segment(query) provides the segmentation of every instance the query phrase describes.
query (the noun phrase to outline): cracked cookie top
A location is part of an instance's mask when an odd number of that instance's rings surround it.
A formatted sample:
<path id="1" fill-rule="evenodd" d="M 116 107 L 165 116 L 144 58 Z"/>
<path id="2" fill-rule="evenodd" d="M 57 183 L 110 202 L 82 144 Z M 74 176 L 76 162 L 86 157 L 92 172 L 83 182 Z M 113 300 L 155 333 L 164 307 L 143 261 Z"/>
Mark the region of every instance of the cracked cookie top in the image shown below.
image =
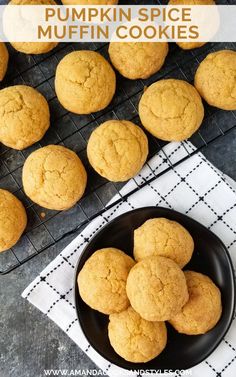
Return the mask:
<path id="1" fill-rule="evenodd" d="M 95 252 L 86 262 L 83 267 L 78 276 L 78 285 L 80 294 L 84 302 L 92 308 L 106 314 L 116 313 L 126 309 L 129 305 L 129 303 L 126 292 L 126 282 L 128 274 L 134 263 L 133 259 L 120 250 L 113 248 L 105 248 Z"/>
<path id="2" fill-rule="evenodd" d="M 50 123 L 50 117 L 48 104 L 45 98 L 37 91 L 31 87 L 23 85 L 16 85 L 0 90 L 0 142 L 9 147 L 19 150 L 21 150 L 30 146 L 38 141 L 42 138 L 49 127 Z"/>
<path id="3" fill-rule="evenodd" d="M 194 243 L 190 234 L 183 226 L 176 222 L 163 218 L 148 219 L 145 223 L 134 231 L 134 256 L 136 261 L 139 261 L 145 258 L 153 255 L 157 255 L 169 258 L 173 260 L 182 268 L 190 261 L 194 248 Z"/>
<path id="4" fill-rule="evenodd" d="M 0 42 L 0 81 L 2 81 L 6 73 L 8 64 L 9 56 L 9 54 L 6 45 L 2 42 Z"/>
<path id="5" fill-rule="evenodd" d="M 147 157 L 148 151 L 148 141 L 146 136 L 142 129 L 131 122 L 127 121 L 113 120 L 109 120 L 104 123 L 95 129 L 90 137 L 88 144 L 87 151 L 89 161 L 93 168 L 102 176 L 111 181 L 125 181 L 135 176 L 141 169 Z"/>
<path id="6" fill-rule="evenodd" d="M 109 55 L 112 63 L 117 70 L 125 77 L 131 79 L 145 79 L 149 77 L 160 70 L 164 63 L 166 57 L 168 53 L 168 43 L 148 42 L 147 43 L 141 42 L 111 42 L 109 46 Z"/>
<path id="7" fill-rule="evenodd" d="M 204 115 L 204 108 L 200 96 L 195 88 L 186 81 L 173 79 L 166 79 L 154 83 L 144 91 L 139 104 L 139 114 L 143 125 L 149 132 L 161 140 L 170 141 L 180 141 L 189 138 L 201 125 Z"/>
<path id="8" fill-rule="evenodd" d="M 216 325 L 220 318 L 222 313 L 221 294 L 219 289 L 208 276 L 192 271 L 185 271 L 184 273 L 186 278 L 189 295 L 189 299 L 180 312 L 169 321 L 172 325 L 179 333 L 183 333 L 189 335 L 196 335 L 203 334 L 212 329 Z"/>
<path id="9" fill-rule="evenodd" d="M 138 312 L 140 316 L 148 321 L 164 321 L 171 318 L 180 311 L 183 306 L 188 300 L 188 293 L 186 281 L 184 274 L 178 265 L 171 259 L 159 256 L 152 256 L 144 259 L 137 263 L 131 270 L 128 277 L 126 289 L 127 295 L 134 310 Z"/>
<path id="10" fill-rule="evenodd" d="M 224 110 L 236 110 L 236 51 L 228 50 L 222 50 L 210 54 L 202 61 L 197 70 L 195 76 L 195 81 L 194 83 L 201 96 L 205 99 L 208 104 Z"/>
<path id="11" fill-rule="evenodd" d="M 111 345 L 118 354 L 126 360 L 132 362 L 147 362 L 158 356 L 165 348 L 167 341 L 167 332 L 165 322 L 152 322 L 142 319 L 139 314 L 130 307 L 128 309 L 117 314 L 111 314 L 109 317 L 108 334 Z"/>
<path id="12" fill-rule="evenodd" d="M 23 169 L 23 173 L 22 177 L 24 190 L 27 196 L 34 202 L 43 207 L 54 210 L 65 210 L 71 208 L 82 196 L 85 190 L 87 181 L 87 175 L 83 165 L 76 153 L 62 146 L 54 145 L 50 145 L 39 149 L 30 154 L 26 160 Z"/>
<path id="13" fill-rule="evenodd" d="M 115 92 L 116 84 L 116 76 L 111 66 L 105 58 L 97 52 L 83 50 L 85 51 L 75 51 L 67 55 L 61 60 L 56 69 L 55 86 L 56 93 L 59 101 L 63 107 L 72 112 L 79 114 L 88 114 L 105 109 L 111 101 Z"/>
<path id="14" fill-rule="evenodd" d="M 27 217 L 25 209 L 21 202 L 12 194 L 6 190 L 0 189 L 0 253 L 10 248 L 15 245 L 21 236 L 24 231 L 26 227 L 27 221 Z"/>

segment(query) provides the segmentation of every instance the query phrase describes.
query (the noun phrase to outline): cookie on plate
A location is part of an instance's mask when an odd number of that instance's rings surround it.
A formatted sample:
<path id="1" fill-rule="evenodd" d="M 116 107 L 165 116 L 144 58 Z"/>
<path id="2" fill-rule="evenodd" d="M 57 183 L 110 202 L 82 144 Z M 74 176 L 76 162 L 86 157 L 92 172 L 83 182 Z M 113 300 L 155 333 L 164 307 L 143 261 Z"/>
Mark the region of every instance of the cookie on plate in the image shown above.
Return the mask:
<path id="1" fill-rule="evenodd" d="M 27 224 L 27 217 L 25 209 L 20 200 L 8 191 L 0 189 L 0 253 L 12 247 L 17 243 L 25 229 Z"/>
<path id="2" fill-rule="evenodd" d="M 111 101 L 114 95 L 116 87 L 116 76 L 111 66 L 105 58 L 97 52 L 84 50 L 82 51 L 75 51 L 70 53 L 63 58 L 57 66 L 55 80 L 55 88 L 58 99 L 62 106 L 68 110 L 77 114 L 88 114 L 99 111 L 107 107 Z"/>
<path id="3" fill-rule="evenodd" d="M 160 70 L 164 63 L 166 57 L 168 53 L 168 43 L 148 42 L 111 42 L 109 46 L 109 53 L 110 59 L 114 67 L 119 71 L 121 75 L 129 79 L 145 79 L 149 77 Z"/>
<path id="4" fill-rule="evenodd" d="M 201 124 L 204 116 L 204 108 L 200 96 L 195 88 L 186 81 L 173 79 L 166 79 L 154 83 L 145 90 L 141 98 L 139 105 L 139 113 L 143 126 L 152 134 L 159 139 L 167 141 L 181 141 L 191 137 L 193 133 L 197 131 Z"/>
<path id="5" fill-rule="evenodd" d="M 117 313 L 126 309 L 130 304 L 126 292 L 126 282 L 129 271 L 135 263 L 133 259 L 120 250 L 113 248 L 105 248 L 95 252 L 86 262 L 78 275 L 78 282 L 79 292 L 84 302 L 92 308 L 102 313 L 107 314 Z"/>
<path id="6" fill-rule="evenodd" d="M 109 317 L 108 334 L 110 342 L 116 353 L 129 362 L 142 363 L 148 362 L 158 356 L 165 348 L 167 341 L 167 332 L 165 322 L 153 322 L 147 321 L 140 317 L 140 315 L 131 308 L 130 306 L 128 309 L 119 313 L 110 315 Z"/>
<path id="7" fill-rule="evenodd" d="M 137 263 L 131 270 L 127 280 L 126 291 L 132 307 L 136 311 L 140 314 L 140 316 L 148 321 L 164 321 L 171 318 L 178 313 L 188 300 L 188 293 L 186 281 L 184 274 L 178 265 L 171 259 L 159 256 L 153 256 L 144 259 Z"/>
<path id="8" fill-rule="evenodd" d="M 41 139 L 49 128 L 50 122 L 50 118 L 49 107 L 47 102 L 43 95 L 33 88 L 25 85 L 17 85 L 15 86 L 11 86 L 0 90 L 0 141 L 5 145 L 14 149 L 21 150 L 27 148 Z"/>
<path id="9" fill-rule="evenodd" d="M 163 256 L 173 260 L 182 268 L 190 261 L 194 248 L 194 243 L 190 234 L 183 226 L 176 222 L 163 218 L 155 218 L 147 220 L 147 221 L 134 231 L 134 256 L 136 261 L 139 261 L 147 257 L 155 255 Z"/>
<path id="10" fill-rule="evenodd" d="M 218 322 L 221 316 L 222 312 L 221 294 L 219 289 L 208 276 L 192 271 L 185 271 L 184 273 L 186 278 L 189 295 L 189 299 L 180 312 L 170 319 L 169 323 L 180 333 L 191 335 L 198 335 L 206 333 L 214 327 Z"/>
<path id="11" fill-rule="evenodd" d="M 113 182 L 125 181 L 135 176 L 142 168 L 146 160 L 148 153 L 148 141 L 146 136 L 142 129 L 130 121 L 120 120 L 109 120 L 102 124 L 93 131 L 88 142 L 87 152 L 89 161 L 93 168 L 102 176 Z"/>
<path id="12" fill-rule="evenodd" d="M 194 85 L 200 94 L 208 104 L 224 110 L 236 110 L 236 51 L 228 50 L 222 50 L 210 54 L 203 60 L 196 71 Z"/>
<path id="13" fill-rule="evenodd" d="M 9 57 L 9 54 L 6 46 L 5 43 L 1 42 L 0 43 L 0 81 L 2 81 L 4 79 L 7 69 Z"/>
<path id="14" fill-rule="evenodd" d="M 34 202 L 43 207 L 54 210 L 65 210 L 71 208 L 82 196 L 85 190 L 87 181 L 87 175 L 84 167 L 79 157 L 72 151 L 62 146 L 56 145 L 49 145 L 35 151 L 29 155 L 24 164 L 22 177 L 24 190 L 27 196 Z"/>

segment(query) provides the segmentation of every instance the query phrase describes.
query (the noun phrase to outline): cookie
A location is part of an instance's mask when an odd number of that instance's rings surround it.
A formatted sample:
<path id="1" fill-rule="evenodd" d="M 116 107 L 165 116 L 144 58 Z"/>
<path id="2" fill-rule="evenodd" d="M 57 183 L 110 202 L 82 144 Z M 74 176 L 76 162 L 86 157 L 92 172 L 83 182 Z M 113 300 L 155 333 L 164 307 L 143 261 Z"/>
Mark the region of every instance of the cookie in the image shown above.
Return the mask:
<path id="1" fill-rule="evenodd" d="M 25 229 L 27 224 L 27 217 L 25 209 L 21 202 L 12 194 L 6 190 L 0 189 L 0 253 L 12 247 L 17 243 Z"/>
<path id="2" fill-rule="evenodd" d="M 54 210 L 65 210 L 71 208 L 82 196 L 85 190 L 87 181 L 87 175 L 83 165 L 76 153 L 62 146 L 54 145 L 49 145 L 35 151 L 29 155 L 24 164 L 22 177 L 24 190 L 27 196 L 34 202 L 43 207 Z"/>
<path id="3" fill-rule="evenodd" d="M 23 85 L 16 85 L 0 90 L 0 141 L 5 145 L 14 149 L 21 150 L 30 146 L 40 140 L 44 135 L 48 129 L 50 124 L 50 116 L 48 103 L 44 97 L 38 91 L 31 87 Z"/>
<path id="4" fill-rule="evenodd" d="M 210 54 L 202 61 L 197 70 L 195 76 L 195 81 L 194 83 L 196 88 L 208 104 L 224 110 L 236 110 L 236 51 L 228 50 L 222 50 Z"/>
<path id="5" fill-rule="evenodd" d="M 0 42 L 0 81 L 2 81 L 4 79 L 7 69 L 9 57 L 9 54 L 6 45 L 2 42 Z"/>
<path id="6" fill-rule="evenodd" d="M 140 363 L 148 362 L 158 356 L 165 348 L 167 341 L 167 330 L 164 322 L 153 322 L 147 321 L 140 317 L 140 315 L 131 308 L 130 306 L 128 309 L 119 313 L 110 315 L 109 317 L 108 334 L 110 342 L 116 353 L 120 355 L 124 359 L 131 362 Z"/>
<path id="7" fill-rule="evenodd" d="M 139 105 L 139 113 L 142 123 L 147 130 L 156 137 L 162 140 L 169 141 L 181 141 L 191 137 L 193 133 L 197 131 L 201 124 L 204 116 L 204 108 L 200 96 L 195 88 L 187 82 L 185 81 L 173 79 L 167 79 L 156 82 L 149 87 L 147 89 L 142 96 Z"/>
<path id="8" fill-rule="evenodd" d="M 134 231 L 134 256 L 136 261 L 139 261 L 147 257 L 155 255 L 169 258 L 173 260 L 182 268 L 190 261 L 194 248 L 194 243 L 192 238 L 188 231 L 183 226 L 176 222 L 163 218 L 155 218 L 146 221 L 145 223 Z"/>
<path id="9" fill-rule="evenodd" d="M 144 79 L 148 78 L 152 75 L 160 70 L 164 63 L 166 57 L 168 53 L 168 43 L 148 42 L 147 43 L 141 42 L 111 42 L 109 46 L 109 53 L 110 59 L 114 67 L 119 71 L 121 75 L 129 79 Z"/>
<path id="10" fill-rule="evenodd" d="M 213 0 L 170 0 L 169 3 L 169 5 L 173 6 L 180 5 L 191 5 L 189 6 L 196 5 L 200 5 L 198 6 L 205 5 L 215 5 L 215 1 Z M 192 41 L 194 42 L 176 42 L 179 47 L 185 50 L 196 49 L 194 48 L 199 48 L 206 44 L 206 42 L 196 42 Z"/>
<path id="11" fill-rule="evenodd" d="M 128 274 L 134 263 L 133 259 L 120 250 L 113 248 L 105 248 L 95 252 L 86 262 L 83 267 L 78 276 L 78 286 L 80 295 L 84 302 L 92 308 L 102 313 L 107 314 L 117 313 L 126 309 L 130 305 L 126 293 L 126 282 Z"/>
<path id="12" fill-rule="evenodd" d="M 118 2 L 118 0 L 62 0 L 62 3 L 65 5 L 116 5 Z"/>
<path id="13" fill-rule="evenodd" d="M 87 152 L 89 161 L 93 168 L 102 176 L 113 182 L 125 181 L 136 175 L 142 168 L 148 154 L 148 141 L 146 136 L 142 129 L 131 122 L 123 120 L 109 120 L 104 123 L 95 129 L 91 135 L 88 143 Z"/>
<path id="14" fill-rule="evenodd" d="M 204 334 L 210 330 L 216 325 L 220 318 L 222 313 L 221 294 L 219 289 L 210 278 L 203 274 L 192 271 L 185 271 L 184 273 L 186 278 L 189 294 L 189 301 L 183 306 L 182 310 L 169 321 L 174 328 L 180 333 L 191 335 L 197 335 Z"/>
<path id="15" fill-rule="evenodd" d="M 18 51 L 27 54 L 43 54 L 48 52 L 55 48 L 58 44 L 58 42 L 10 42 L 13 47 Z M 53 0 L 12 0 L 8 3 L 11 5 L 57 5 L 55 1 Z"/>
<path id="16" fill-rule="evenodd" d="M 188 301 L 188 293 L 186 281 L 184 274 L 178 265 L 171 259 L 159 256 L 153 256 L 144 259 L 137 263 L 131 270 L 128 277 L 126 287 L 127 295 L 134 310 L 138 312 L 140 316 L 148 321 L 164 321 L 174 317 Z"/>
<path id="17" fill-rule="evenodd" d="M 96 52 L 95 51 L 75 51 L 67 55 L 61 60 L 56 69 L 55 88 L 58 99 L 62 106 L 68 110 L 77 114 L 88 114 L 102 110 L 109 105 L 114 95 L 116 87 L 116 77 L 112 68 L 103 56 Z"/>

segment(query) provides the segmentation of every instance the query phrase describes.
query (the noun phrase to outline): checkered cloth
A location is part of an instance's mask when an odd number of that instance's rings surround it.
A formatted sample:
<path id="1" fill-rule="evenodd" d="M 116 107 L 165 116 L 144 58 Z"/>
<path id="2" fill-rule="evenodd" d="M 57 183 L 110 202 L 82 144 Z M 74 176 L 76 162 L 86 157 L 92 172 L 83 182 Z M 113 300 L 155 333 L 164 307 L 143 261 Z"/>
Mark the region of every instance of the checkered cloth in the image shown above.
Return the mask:
<path id="1" fill-rule="evenodd" d="M 62 251 L 58 257 L 45 268 L 42 272 L 25 290 L 22 295 L 60 326 L 97 365 L 110 376 L 125 376 L 124 370 L 109 363 L 103 358 L 89 345 L 82 332 L 77 319 L 73 299 L 73 283 L 75 266 L 82 251 L 92 237 L 108 222 L 123 213 L 139 207 L 150 206 L 162 206 L 177 210 L 201 222 L 220 237 L 230 252 L 235 266 L 236 264 L 236 193 L 233 187 L 234 182 L 229 183 L 228 179 L 211 164 L 201 153 L 198 153 L 176 166 L 130 196 L 125 200 L 111 208 L 91 222 L 73 242 Z M 192 376 L 197 377 L 204 376 L 211 377 L 236 377 L 236 322 L 234 321 L 229 332 L 221 344 L 208 359 L 192 369 Z M 143 182 L 167 169 L 170 163 L 174 164 L 187 155 L 187 151 L 192 151 L 193 147 L 190 142 L 168 144 L 158 155 L 151 159 L 138 176 L 132 180 L 121 190 L 121 194 L 126 194 Z"/>

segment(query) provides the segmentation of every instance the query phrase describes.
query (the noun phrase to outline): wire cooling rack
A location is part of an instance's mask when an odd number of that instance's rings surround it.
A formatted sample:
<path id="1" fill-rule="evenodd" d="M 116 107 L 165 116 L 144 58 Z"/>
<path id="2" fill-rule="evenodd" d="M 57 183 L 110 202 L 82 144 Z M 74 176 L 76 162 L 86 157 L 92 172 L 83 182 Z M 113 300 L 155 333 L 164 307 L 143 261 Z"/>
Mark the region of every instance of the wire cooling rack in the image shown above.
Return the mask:
<path id="1" fill-rule="evenodd" d="M 56 66 L 63 56 L 74 50 L 87 49 L 98 51 L 108 59 L 107 44 L 92 43 L 86 44 L 79 43 L 77 44 L 59 44 L 56 49 L 46 55 L 36 56 L 28 56 L 17 52 L 9 46 L 10 62 L 7 77 L 1 85 L 1 88 L 17 84 L 24 84 L 32 86 L 41 92 L 48 101 L 51 113 L 51 126 L 42 141 L 23 151 L 17 151 L 0 145 L 0 188 L 7 189 L 16 195 L 25 205 L 28 217 L 28 225 L 26 231 L 18 243 L 11 249 L 0 254 L 0 273 L 5 274 L 16 268 L 76 230 L 107 210 L 107 204 L 115 194 L 119 194 L 119 198 L 116 203 L 126 199 L 127 195 L 123 195 L 119 192 L 123 185 L 109 182 L 94 172 L 87 161 L 86 150 L 87 141 L 91 133 L 99 124 L 109 119 L 123 119 L 130 120 L 141 126 L 137 110 L 139 100 L 145 87 L 162 78 L 173 78 L 182 79 L 192 82 L 196 69 L 200 62 L 209 52 L 228 48 L 236 50 L 236 44 L 231 43 L 217 44 L 208 44 L 199 49 L 190 51 L 183 51 L 174 44 L 170 44 L 170 51 L 165 64 L 161 71 L 146 80 L 127 80 L 117 74 L 117 91 L 112 103 L 104 110 L 90 115 L 80 116 L 67 112 L 58 102 L 54 89 L 54 77 Z M 75 151 L 84 163 L 88 173 L 88 181 L 87 190 L 83 198 L 70 210 L 61 212 L 48 210 L 40 207 L 27 198 L 22 188 L 22 167 L 26 158 L 32 151 L 48 144 L 61 144 Z M 177 164 L 184 160 L 232 130 L 236 127 L 236 112 L 222 111 L 205 105 L 205 119 L 199 131 L 190 140 L 196 148 L 192 153 L 186 150 L 187 156 L 180 160 Z M 150 151 L 149 158 L 161 151 L 165 143 L 148 134 Z M 140 183 L 136 183 L 136 187 L 129 195 L 151 182 L 155 177 Z M 174 167 L 167 155 L 168 169 L 162 171 L 160 175 Z"/>

